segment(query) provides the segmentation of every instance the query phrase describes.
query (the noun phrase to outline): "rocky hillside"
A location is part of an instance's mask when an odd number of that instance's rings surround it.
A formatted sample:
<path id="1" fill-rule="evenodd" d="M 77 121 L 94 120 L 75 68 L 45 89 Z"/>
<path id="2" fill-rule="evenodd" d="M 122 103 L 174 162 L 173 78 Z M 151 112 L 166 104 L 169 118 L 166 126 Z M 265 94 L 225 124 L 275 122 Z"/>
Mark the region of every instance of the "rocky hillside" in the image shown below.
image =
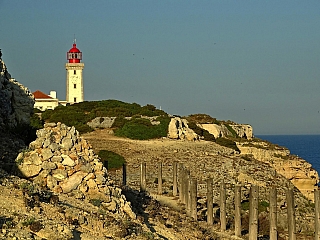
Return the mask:
<path id="1" fill-rule="evenodd" d="M 312 165 L 301 158 L 297 156 L 291 155 L 289 150 L 283 147 L 278 146 L 267 142 L 258 140 L 248 141 L 242 139 L 237 145 L 240 150 L 242 155 L 246 155 L 251 156 L 256 159 L 260 161 L 268 164 L 274 168 L 278 174 L 280 174 L 285 177 L 289 180 L 300 190 L 303 195 L 309 199 L 314 200 L 314 190 L 318 188 L 319 176 L 316 170 L 312 168 Z"/>
<path id="2" fill-rule="evenodd" d="M 147 166 L 147 190 L 156 195 L 157 191 L 156 180 L 158 176 L 158 163 L 162 161 L 163 167 L 163 177 L 165 181 L 163 185 L 163 191 L 166 196 L 172 195 L 172 163 L 175 161 L 182 163 L 189 169 L 192 177 L 198 179 L 198 219 L 204 221 L 206 218 L 206 195 L 206 179 L 213 178 L 214 182 L 214 205 L 218 206 L 219 202 L 220 183 L 223 179 L 227 185 L 227 203 L 229 210 L 229 216 L 228 220 L 232 224 L 234 194 L 233 189 L 236 183 L 242 185 L 242 199 L 243 205 L 248 199 L 250 186 L 253 184 L 260 186 L 260 192 L 259 201 L 264 202 L 268 202 L 269 190 L 271 186 L 276 186 L 278 193 L 279 228 L 284 233 L 287 228 L 287 223 L 285 189 L 294 187 L 295 193 L 296 215 L 298 231 L 304 234 L 309 234 L 313 232 L 314 214 L 313 203 L 306 199 L 303 195 L 292 183 L 268 164 L 257 160 L 250 156 L 238 154 L 233 150 L 208 141 L 194 141 L 162 139 L 143 141 L 139 141 L 115 137 L 107 129 L 85 134 L 83 137 L 89 141 L 96 152 L 103 149 L 113 151 L 125 157 L 127 164 L 127 169 L 128 185 L 134 189 L 139 189 L 139 172 L 141 162 L 146 162 Z M 121 183 L 121 170 L 109 173 L 117 182 Z M 261 224 L 264 224 L 262 219 L 265 219 L 267 212 L 262 212 L 260 215 Z M 219 208 L 217 206 L 215 218 L 218 219 Z M 248 212 L 242 212 L 245 220 L 248 213 Z M 216 220 L 217 225 L 220 221 Z"/>
<path id="3" fill-rule="evenodd" d="M 275 186 L 278 191 L 278 213 L 279 239 L 286 239 L 287 224 L 285 190 L 293 187 L 295 195 L 297 230 L 300 239 L 311 236 L 314 230 L 314 204 L 306 198 L 312 198 L 319 176 L 305 160 L 293 156 L 287 151 L 254 139 L 251 125 L 225 124 L 217 124 L 213 122 L 202 122 L 197 125 L 212 134 L 217 138 L 236 135 L 242 137 L 235 139 L 238 149 L 231 149 L 203 139 L 188 127 L 188 121 L 178 118 L 172 118 L 168 130 L 168 137 L 153 140 L 141 141 L 117 137 L 112 134 L 112 129 L 104 129 L 85 134 L 81 137 L 74 127 L 58 123 L 46 123 L 44 128 L 37 131 L 37 138 L 30 143 L 25 140 L 34 103 L 33 97 L 29 90 L 13 79 L 8 72 L 4 62 L 0 59 L 0 203 L 0 239 L 172 239 L 231 239 L 233 228 L 234 186 L 239 183 L 243 188 L 242 196 L 243 232 L 245 238 L 248 227 L 248 211 L 246 207 L 248 200 L 250 186 L 254 184 L 260 187 L 259 200 L 263 207 L 259 214 L 259 231 L 261 235 L 267 234 L 268 196 L 270 187 Z M 192 176 L 198 180 L 197 222 L 188 217 L 184 208 L 172 194 L 172 164 L 176 160 L 190 170 Z M 121 172 L 117 171 L 108 172 L 96 154 L 100 150 L 109 150 L 123 156 L 127 163 L 127 186 L 120 187 Z M 228 231 L 222 236 L 219 232 L 219 189 L 222 179 L 227 185 Z M 215 226 L 208 228 L 206 224 L 206 181 L 209 177 L 214 179 L 214 206 Z M 158 201 L 148 195 L 157 193 L 157 167 L 159 162 L 163 163 L 164 178 L 163 195 L 155 197 Z M 141 162 L 147 162 L 147 194 L 139 191 L 139 168 Z M 109 119 L 98 118 L 96 124 L 101 124 Z M 156 126 L 159 122 L 152 118 L 151 124 Z M 146 106 L 145 110 L 154 111 L 154 107 Z M 113 118 L 105 127 L 112 125 Z"/>
<path id="4" fill-rule="evenodd" d="M 0 200 L 1 204 L 0 211 L 0 226 L 2 230 L 0 234 L 0 239 L 46 239 L 82 239 L 86 240 L 93 239 L 204 239 L 219 239 L 215 233 L 193 222 L 188 218 L 183 210 L 179 212 L 161 205 L 144 193 L 128 188 L 121 189 L 109 175 L 99 158 L 94 152 L 88 142 L 79 136 L 78 132 L 72 127 L 68 127 L 63 124 L 48 123 L 41 129 L 37 131 L 37 139 L 29 144 L 28 148 L 18 154 L 16 161 L 15 177 L 0 170 Z"/>
<path id="5" fill-rule="evenodd" d="M 28 89 L 11 77 L 3 60 L 0 58 L 0 160 L 0 168 L 10 171 L 15 158 L 19 152 L 27 145 L 25 141 L 28 137 L 28 127 L 30 123 L 30 118 L 33 111 L 34 99 L 32 93 Z"/>
<path id="6" fill-rule="evenodd" d="M 0 102 L 1 106 L 0 111 L 0 130 L 2 131 L 19 126 L 24 125 L 29 125 L 30 121 L 30 117 L 33 112 L 34 99 L 32 94 L 28 89 L 11 77 L 4 62 L 0 58 Z"/>

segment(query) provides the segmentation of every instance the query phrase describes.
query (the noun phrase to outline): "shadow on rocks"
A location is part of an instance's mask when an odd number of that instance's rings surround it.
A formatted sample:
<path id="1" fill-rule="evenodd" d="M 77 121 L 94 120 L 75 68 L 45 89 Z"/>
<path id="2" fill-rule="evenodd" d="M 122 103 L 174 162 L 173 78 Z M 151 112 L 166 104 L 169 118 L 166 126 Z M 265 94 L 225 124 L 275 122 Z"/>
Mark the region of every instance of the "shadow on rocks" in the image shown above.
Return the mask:
<path id="1" fill-rule="evenodd" d="M 123 191 L 122 192 L 125 196 L 127 200 L 131 202 L 131 205 L 133 210 L 137 215 L 138 220 L 139 220 L 144 223 L 145 223 L 152 233 L 155 233 L 156 231 L 153 227 L 149 220 L 154 219 L 161 214 L 161 206 L 159 202 L 151 198 L 151 196 L 146 192 L 134 190 L 129 187 L 125 186 L 127 187 L 123 187 Z M 167 238 L 161 235 L 158 236 L 162 239 L 167 239 Z"/>

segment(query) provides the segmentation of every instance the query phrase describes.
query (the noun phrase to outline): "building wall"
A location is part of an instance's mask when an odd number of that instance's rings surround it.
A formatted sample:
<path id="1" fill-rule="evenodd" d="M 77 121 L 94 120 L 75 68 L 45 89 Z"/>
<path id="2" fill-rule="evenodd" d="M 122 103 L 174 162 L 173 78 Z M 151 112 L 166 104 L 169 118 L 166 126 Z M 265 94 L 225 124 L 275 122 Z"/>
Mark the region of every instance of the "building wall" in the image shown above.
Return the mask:
<path id="1" fill-rule="evenodd" d="M 34 109 L 35 108 L 36 108 L 42 111 L 49 109 L 53 109 L 52 110 L 58 106 L 59 105 L 58 100 L 59 99 L 35 99 Z"/>
<path id="2" fill-rule="evenodd" d="M 66 80 L 67 88 L 66 86 L 67 91 L 66 96 L 66 101 L 69 103 L 73 103 L 82 102 L 84 101 L 83 80 L 83 73 L 84 63 L 66 63 L 67 77 L 67 82 Z"/>

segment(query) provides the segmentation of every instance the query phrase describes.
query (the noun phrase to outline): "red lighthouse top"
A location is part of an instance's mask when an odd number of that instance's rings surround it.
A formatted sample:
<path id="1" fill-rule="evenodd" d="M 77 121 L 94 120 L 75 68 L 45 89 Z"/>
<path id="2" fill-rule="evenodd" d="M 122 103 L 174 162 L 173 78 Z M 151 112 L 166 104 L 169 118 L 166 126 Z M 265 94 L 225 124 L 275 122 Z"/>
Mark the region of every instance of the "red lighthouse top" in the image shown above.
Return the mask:
<path id="1" fill-rule="evenodd" d="M 69 62 L 70 63 L 80 63 L 80 62 L 82 59 L 82 53 L 76 46 L 76 44 L 74 40 L 73 46 L 67 53 L 67 59 Z"/>

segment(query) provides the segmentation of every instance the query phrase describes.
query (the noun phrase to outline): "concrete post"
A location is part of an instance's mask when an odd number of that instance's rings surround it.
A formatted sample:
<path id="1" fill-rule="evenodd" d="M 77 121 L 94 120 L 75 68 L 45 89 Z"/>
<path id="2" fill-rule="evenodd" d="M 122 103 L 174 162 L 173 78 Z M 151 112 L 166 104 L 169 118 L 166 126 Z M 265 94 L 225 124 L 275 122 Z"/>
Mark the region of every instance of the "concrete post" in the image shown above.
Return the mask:
<path id="1" fill-rule="evenodd" d="M 288 189 L 286 190 L 287 204 L 287 211 L 288 217 L 287 215 L 288 221 L 289 240 L 296 240 L 296 226 L 295 217 L 294 202 L 294 198 L 293 189 Z"/>
<path id="2" fill-rule="evenodd" d="M 173 165 L 173 195 L 174 197 L 177 196 L 178 192 L 177 187 L 177 162 L 174 162 Z"/>
<path id="3" fill-rule="evenodd" d="M 258 232 L 258 201 L 259 191 L 259 187 L 257 186 L 252 185 L 250 191 L 249 208 L 249 240 L 257 240 Z"/>
<path id="4" fill-rule="evenodd" d="M 214 179 L 210 178 L 208 179 L 207 180 L 207 222 L 209 226 L 213 225 L 213 180 Z"/>
<path id="5" fill-rule="evenodd" d="M 225 180 L 222 180 L 220 188 L 220 216 L 221 230 L 222 232 L 226 231 L 226 187 L 224 181 Z"/>
<path id="6" fill-rule="evenodd" d="M 191 204 L 190 202 L 191 208 L 191 217 L 195 220 L 197 220 L 197 180 L 195 179 L 191 179 L 191 184 L 190 188 L 191 192 Z"/>
<path id="7" fill-rule="evenodd" d="M 146 191 L 146 163 L 141 163 L 140 180 L 140 191 L 142 192 Z"/>
<path id="8" fill-rule="evenodd" d="M 238 237 L 242 236 L 241 235 L 241 187 L 240 185 L 236 185 L 235 188 L 235 219 L 234 217 L 235 225 L 235 235 Z"/>
<path id="9" fill-rule="evenodd" d="M 274 187 L 273 186 L 270 190 L 270 195 L 269 199 L 270 205 L 270 217 L 269 215 L 270 221 L 270 240 L 277 240 L 277 189 Z"/>
<path id="10" fill-rule="evenodd" d="M 161 195 L 162 195 L 162 165 L 161 161 L 158 165 L 158 194 Z"/>

